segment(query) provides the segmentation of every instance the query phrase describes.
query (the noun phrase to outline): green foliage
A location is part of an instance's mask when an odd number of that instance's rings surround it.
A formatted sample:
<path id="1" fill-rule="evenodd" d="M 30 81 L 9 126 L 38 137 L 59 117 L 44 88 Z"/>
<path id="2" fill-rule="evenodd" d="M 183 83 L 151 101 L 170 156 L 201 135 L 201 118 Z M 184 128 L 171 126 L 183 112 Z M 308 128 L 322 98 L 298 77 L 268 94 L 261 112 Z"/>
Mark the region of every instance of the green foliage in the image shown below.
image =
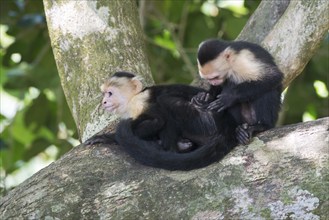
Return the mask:
<path id="1" fill-rule="evenodd" d="M 329 68 L 328 57 L 329 59 L 329 34 L 315 55 L 309 63 L 305 68 L 303 72 L 289 87 L 288 92 L 285 99 L 284 109 L 284 117 L 283 124 L 290 124 L 310 119 L 314 119 L 329 116 L 329 101 L 328 96 L 329 80 L 328 76 Z M 320 89 L 325 91 L 320 91 L 319 84 L 322 88 Z"/>
<path id="2" fill-rule="evenodd" d="M 167 0 L 165 1 L 147 1 L 147 6 L 145 12 L 142 16 L 145 21 L 145 25 L 144 29 L 147 36 L 147 46 L 150 63 L 154 78 L 157 83 L 171 83 L 176 82 L 189 83 L 197 76 L 196 53 L 199 43 L 208 38 L 213 38 L 217 37 L 229 40 L 235 39 L 247 21 L 249 17 L 258 5 L 259 1 L 249 1 L 253 4 L 246 2 L 245 7 L 236 7 L 232 10 L 219 7 L 221 1 L 182 0 L 178 1 L 173 1 Z M 247 14 L 241 14 L 241 9 L 248 12 Z"/>
<path id="3" fill-rule="evenodd" d="M 43 9 L 42 1 L 10 0 L 12 1 L 1 1 L 0 13 L 1 23 L 1 33 L 5 32 L 8 36 L 0 39 L 1 46 L 0 51 L 1 94 L 9 94 L 18 105 L 5 107 L 13 110 L 18 109 L 14 117 L 8 116 L 1 111 L 0 117 L 1 131 L 0 145 L 1 159 L 1 175 L 10 175 L 24 166 L 26 162 L 30 161 L 37 156 L 46 155 L 50 146 L 57 146 L 56 158 L 74 146 L 72 137 L 77 138 L 75 132 L 75 125 L 64 97 L 57 72 L 49 40 Z M 244 5 L 227 5 L 228 1 L 222 0 L 146 0 L 145 7 L 141 16 L 146 37 L 146 47 L 154 79 L 158 83 L 189 83 L 197 76 L 196 53 L 198 44 L 206 38 L 221 38 L 227 40 L 235 39 L 261 0 L 245 0 Z M 323 44 L 317 54 L 307 66 L 303 74 L 293 82 L 288 91 L 284 108 L 283 124 L 295 123 L 301 121 L 305 111 L 314 118 L 328 116 L 328 97 L 318 95 L 321 85 L 328 87 L 328 38 Z M 237 0 L 231 2 L 238 3 L 242 1 Z"/>
<path id="4" fill-rule="evenodd" d="M 50 155 L 54 160 L 73 147 L 69 140 L 77 135 L 73 134 L 76 129 L 70 112 L 68 108 L 61 88 L 57 71 L 50 44 L 43 8 L 42 1 L 26 1 L 19 0 L 15 1 L 1 1 L 1 46 L 0 50 L 1 66 L 1 98 L 9 97 L 14 101 L 9 103 L 1 100 L 1 108 L 15 114 L 14 118 L 1 112 L 1 146 L 0 150 L 1 154 L 1 175 L 9 175 L 22 167 L 33 158 L 42 154 L 46 154 L 46 149 L 51 146 L 56 146 L 58 149 L 56 155 Z M 60 130 L 60 123 L 64 123 L 65 131 Z M 63 132 L 68 135 L 60 136 Z"/>

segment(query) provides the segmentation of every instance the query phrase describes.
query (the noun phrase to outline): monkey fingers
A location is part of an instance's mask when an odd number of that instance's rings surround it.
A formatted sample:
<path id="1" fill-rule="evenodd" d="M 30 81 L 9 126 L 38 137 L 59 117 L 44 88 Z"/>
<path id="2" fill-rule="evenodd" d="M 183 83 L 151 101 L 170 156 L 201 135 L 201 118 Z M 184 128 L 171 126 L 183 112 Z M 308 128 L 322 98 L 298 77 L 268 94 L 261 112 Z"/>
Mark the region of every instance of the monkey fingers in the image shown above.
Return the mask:
<path id="1" fill-rule="evenodd" d="M 204 92 L 200 92 L 191 99 L 191 103 L 196 107 L 198 108 L 205 109 L 209 103 L 210 99 L 210 97 L 209 93 Z"/>
<path id="2" fill-rule="evenodd" d="M 203 92 L 201 92 L 197 94 L 197 97 L 199 97 L 199 100 L 204 102 L 208 102 L 210 98 L 210 97 L 209 93 Z"/>
<path id="3" fill-rule="evenodd" d="M 191 101 L 202 101 L 204 99 L 206 92 L 199 92 L 198 94 L 193 97 Z"/>
<path id="4" fill-rule="evenodd" d="M 115 134 L 109 133 L 110 134 L 96 135 L 88 139 L 84 142 L 84 145 L 91 145 L 103 143 L 104 144 L 112 144 L 116 143 L 115 138 Z"/>
<path id="5" fill-rule="evenodd" d="M 224 110 L 225 108 L 226 110 L 226 106 L 222 102 L 221 98 L 217 99 L 215 101 L 211 102 L 207 108 L 207 110 L 219 112 Z"/>
<path id="6" fill-rule="evenodd" d="M 238 141 L 239 144 L 246 145 L 250 143 L 252 135 L 250 130 L 247 124 L 241 124 L 243 125 L 239 125 L 236 129 L 236 137 Z"/>

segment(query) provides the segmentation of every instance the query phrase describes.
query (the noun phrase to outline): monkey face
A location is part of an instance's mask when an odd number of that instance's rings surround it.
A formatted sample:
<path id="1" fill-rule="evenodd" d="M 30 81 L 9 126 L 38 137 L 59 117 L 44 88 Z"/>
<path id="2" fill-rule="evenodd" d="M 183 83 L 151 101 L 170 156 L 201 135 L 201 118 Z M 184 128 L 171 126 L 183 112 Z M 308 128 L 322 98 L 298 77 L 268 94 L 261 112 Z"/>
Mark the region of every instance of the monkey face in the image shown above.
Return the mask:
<path id="1" fill-rule="evenodd" d="M 112 86 L 110 86 L 103 91 L 104 97 L 103 95 L 102 105 L 105 110 L 111 112 L 115 114 L 124 114 L 125 112 L 128 100 L 125 96 L 125 94 L 121 92 L 119 88 Z"/>
<path id="2" fill-rule="evenodd" d="M 210 61 L 201 66 L 198 61 L 198 63 L 199 73 L 201 78 L 206 79 L 211 85 L 215 86 L 220 85 L 225 82 L 226 79 L 228 75 L 229 69 L 229 65 L 225 58 L 221 57 L 223 56 L 219 56 L 213 60 Z"/>
<path id="3" fill-rule="evenodd" d="M 141 92 L 143 86 L 141 82 L 137 78 L 117 77 L 112 77 L 111 79 L 106 81 L 101 87 L 101 91 L 103 92 L 103 97 L 102 104 L 104 109 L 114 114 L 117 114 L 124 118 L 126 115 L 130 115 L 130 111 L 129 104 L 134 97 Z"/>

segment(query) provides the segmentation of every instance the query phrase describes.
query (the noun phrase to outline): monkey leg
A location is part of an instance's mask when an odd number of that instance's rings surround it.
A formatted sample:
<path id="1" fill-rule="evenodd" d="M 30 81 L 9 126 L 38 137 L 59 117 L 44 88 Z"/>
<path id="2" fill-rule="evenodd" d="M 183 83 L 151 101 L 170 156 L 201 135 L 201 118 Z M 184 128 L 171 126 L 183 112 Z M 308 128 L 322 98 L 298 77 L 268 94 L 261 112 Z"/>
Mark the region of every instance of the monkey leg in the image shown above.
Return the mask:
<path id="1" fill-rule="evenodd" d="M 146 119 L 142 121 L 141 121 L 133 126 L 133 130 L 135 135 L 143 139 L 154 139 L 154 137 L 157 137 L 159 132 L 163 128 L 164 122 L 162 119 L 158 118 L 155 118 L 151 119 Z"/>
<path id="2" fill-rule="evenodd" d="M 191 140 L 187 139 L 180 139 L 177 143 L 178 148 L 178 152 L 182 153 L 189 152 L 192 150 L 193 150 L 194 146 L 193 142 Z"/>

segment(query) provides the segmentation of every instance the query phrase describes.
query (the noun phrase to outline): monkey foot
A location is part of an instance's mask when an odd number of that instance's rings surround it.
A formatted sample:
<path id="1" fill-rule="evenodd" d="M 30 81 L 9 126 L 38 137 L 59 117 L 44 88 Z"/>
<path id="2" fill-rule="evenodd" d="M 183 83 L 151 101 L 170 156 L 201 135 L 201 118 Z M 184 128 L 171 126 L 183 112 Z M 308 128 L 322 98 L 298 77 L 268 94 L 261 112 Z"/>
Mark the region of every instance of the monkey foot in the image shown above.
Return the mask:
<path id="1" fill-rule="evenodd" d="M 192 150 L 193 146 L 193 144 L 190 140 L 186 139 L 180 139 L 177 144 L 178 148 L 178 151 L 181 153 L 187 152 L 191 150 Z"/>
<path id="2" fill-rule="evenodd" d="M 236 137 L 238 141 L 239 144 L 246 145 L 250 143 L 252 137 L 252 133 L 249 128 L 248 124 L 241 124 L 243 125 L 239 125 L 236 129 Z"/>

